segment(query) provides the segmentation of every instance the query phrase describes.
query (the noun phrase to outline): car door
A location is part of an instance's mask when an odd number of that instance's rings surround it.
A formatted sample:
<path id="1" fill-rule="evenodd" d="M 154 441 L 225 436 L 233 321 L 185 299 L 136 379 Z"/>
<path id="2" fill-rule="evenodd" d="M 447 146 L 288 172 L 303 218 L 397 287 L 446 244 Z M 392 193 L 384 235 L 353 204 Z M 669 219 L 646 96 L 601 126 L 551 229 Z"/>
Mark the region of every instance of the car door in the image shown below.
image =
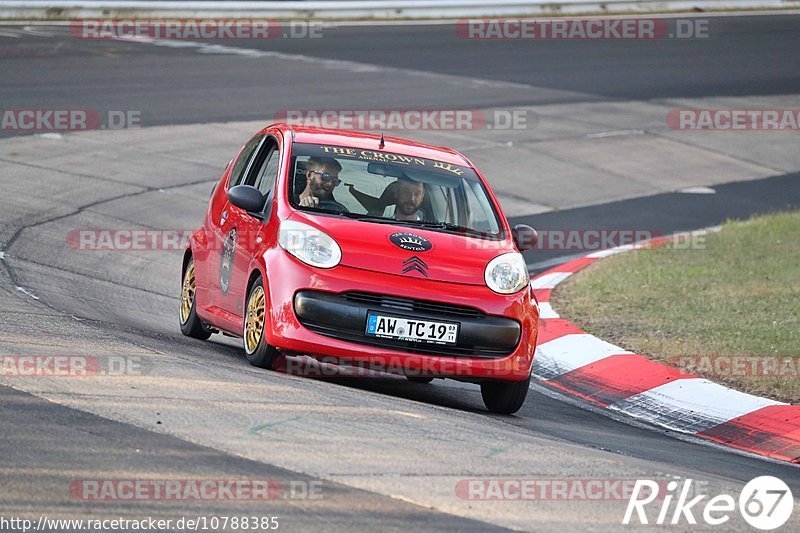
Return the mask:
<path id="1" fill-rule="evenodd" d="M 216 286 L 216 266 L 219 260 L 219 254 L 216 253 L 219 229 L 219 215 L 225 206 L 226 196 L 225 184 L 230 173 L 234 160 L 232 159 L 228 164 L 221 178 L 214 184 L 209 201 L 209 206 L 202 227 L 202 231 L 197 233 L 197 240 L 193 243 L 192 252 L 195 264 L 196 295 L 195 300 L 197 307 L 205 312 L 212 306 L 212 291 Z"/>
<path id="2" fill-rule="evenodd" d="M 223 257 L 227 249 L 230 253 L 232 240 L 236 240 L 236 235 L 230 235 L 230 228 L 228 222 L 231 211 L 231 206 L 226 194 L 229 188 L 240 184 L 244 181 L 256 153 L 266 136 L 260 133 L 247 142 L 237 155 L 234 161 L 226 184 L 217 188 L 212 199 L 207 217 L 207 239 L 209 250 L 207 257 L 206 272 L 208 282 L 210 305 L 219 312 L 223 297 L 223 289 L 227 292 L 232 273 L 230 269 L 230 255 Z M 224 319 L 232 317 L 220 316 Z"/>
<path id="3" fill-rule="evenodd" d="M 222 233 L 224 237 L 222 252 L 222 264 L 227 268 L 228 280 L 220 279 L 220 300 L 218 305 L 225 311 L 234 315 L 239 319 L 243 317 L 247 286 L 252 260 L 262 247 L 264 236 L 263 212 L 255 216 L 229 203 L 227 207 L 228 215 L 222 226 Z M 280 151 L 277 139 L 271 135 L 266 137 L 259 147 L 240 184 L 253 186 L 259 189 L 266 199 L 271 199 L 271 194 L 277 175 L 280 162 Z"/>

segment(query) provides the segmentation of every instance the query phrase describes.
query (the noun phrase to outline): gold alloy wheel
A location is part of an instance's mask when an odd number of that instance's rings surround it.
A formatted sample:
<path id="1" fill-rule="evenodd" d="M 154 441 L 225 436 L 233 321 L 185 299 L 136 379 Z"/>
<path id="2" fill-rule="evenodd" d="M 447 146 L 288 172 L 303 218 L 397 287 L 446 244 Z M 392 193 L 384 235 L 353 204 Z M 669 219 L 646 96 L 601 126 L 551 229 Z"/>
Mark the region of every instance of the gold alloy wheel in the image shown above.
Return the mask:
<path id="1" fill-rule="evenodd" d="M 194 263 L 192 260 L 184 276 L 181 294 L 180 316 L 181 324 L 185 324 L 189 320 L 195 296 L 195 272 Z"/>
<path id="2" fill-rule="evenodd" d="M 254 353 L 258 347 L 262 337 L 264 329 L 265 305 L 265 294 L 263 288 L 258 286 L 251 293 L 248 303 L 245 324 L 245 348 L 248 354 Z"/>

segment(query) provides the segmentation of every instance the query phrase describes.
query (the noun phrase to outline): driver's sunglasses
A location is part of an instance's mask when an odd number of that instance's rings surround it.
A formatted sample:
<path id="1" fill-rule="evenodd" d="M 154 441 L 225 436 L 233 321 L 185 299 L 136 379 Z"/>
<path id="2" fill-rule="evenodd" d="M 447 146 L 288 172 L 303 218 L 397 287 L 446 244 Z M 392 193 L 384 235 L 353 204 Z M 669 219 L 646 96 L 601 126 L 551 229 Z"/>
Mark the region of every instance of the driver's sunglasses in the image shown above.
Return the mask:
<path id="1" fill-rule="evenodd" d="M 327 172 L 322 172 L 310 170 L 307 172 L 310 174 L 319 174 L 323 182 L 327 182 L 332 179 L 335 186 L 338 186 L 341 182 L 340 178 L 331 174 Z"/>

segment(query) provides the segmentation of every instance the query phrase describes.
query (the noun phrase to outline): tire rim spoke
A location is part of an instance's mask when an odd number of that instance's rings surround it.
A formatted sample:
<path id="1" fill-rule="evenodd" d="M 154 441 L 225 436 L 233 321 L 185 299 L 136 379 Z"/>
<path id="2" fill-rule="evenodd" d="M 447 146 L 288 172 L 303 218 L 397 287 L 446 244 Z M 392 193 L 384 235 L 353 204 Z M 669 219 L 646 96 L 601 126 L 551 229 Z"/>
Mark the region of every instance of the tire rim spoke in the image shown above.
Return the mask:
<path id="1" fill-rule="evenodd" d="M 257 349 L 263 335 L 265 320 L 265 295 L 262 287 L 256 287 L 251 294 L 249 300 L 247 308 L 247 313 L 245 321 L 245 347 L 248 353 L 253 353 Z"/>
<path id="2" fill-rule="evenodd" d="M 185 324 L 188 320 L 192 309 L 196 291 L 194 262 L 191 262 L 185 273 L 181 293 L 180 318 L 181 324 Z"/>

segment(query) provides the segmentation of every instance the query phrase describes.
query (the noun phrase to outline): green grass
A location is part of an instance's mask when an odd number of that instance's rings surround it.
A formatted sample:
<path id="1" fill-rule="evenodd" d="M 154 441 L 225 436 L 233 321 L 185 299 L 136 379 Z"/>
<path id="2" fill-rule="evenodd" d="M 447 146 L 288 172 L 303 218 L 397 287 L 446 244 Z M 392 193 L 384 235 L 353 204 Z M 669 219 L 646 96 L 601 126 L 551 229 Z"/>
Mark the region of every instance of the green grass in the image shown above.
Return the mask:
<path id="1" fill-rule="evenodd" d="M 553 300 L 559 313 L 588 332 L 631 351 L 677 366 L 676 358 L 699 358 L 700 364 L 693 372 L 744 391 L 794 403 L 800 401 L 800 279 L 800 212 L 789 212 L 726 223 L 720 232 L 705 236 L 703 246 L 689 249 L 663 247 L 620 254 L 600 261 L 571 277 L 556 289 Z M 778 375 L 764 375 L 763 371 L 716 371 L 703 363 L 720 356 L 754 356 L 779 362 Z"/>

